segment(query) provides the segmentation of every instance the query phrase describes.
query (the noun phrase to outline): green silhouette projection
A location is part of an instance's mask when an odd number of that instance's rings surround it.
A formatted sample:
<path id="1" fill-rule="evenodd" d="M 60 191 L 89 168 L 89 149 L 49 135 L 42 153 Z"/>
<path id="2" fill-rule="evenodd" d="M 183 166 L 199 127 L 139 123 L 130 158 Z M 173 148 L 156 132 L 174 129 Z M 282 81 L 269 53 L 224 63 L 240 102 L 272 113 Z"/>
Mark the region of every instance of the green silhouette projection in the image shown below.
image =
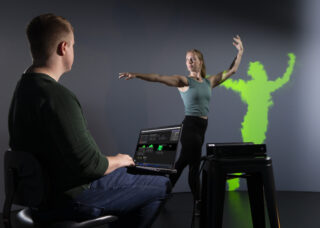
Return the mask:
<path id="1" fill-rule="evenodd" d="M 228 89 L 231 89 L 240 95 L 242 100 L 247 106 L 247 112 L 242 123 L 241 133 L 243 142 L 252 142 L 259 145 L 265 141 L 268 123 L 268 112 L 273 103 L 271 94 L 280 88 L 289 81 L 294 67 L 296 57 L 292 52 L 287 55 L 289 56 L 288 66 L 283 76 L 273 81 L 268 81 L 268 76 L 263 66 L 259 61 L 249 63 L 248 75 L 253 79 L 246 81 L 241 79 L 237 80 L 228 79 L 221 85 Z M 228 180 L 229 191 L 234 191 L 240 187 L 239 178 Z"/>

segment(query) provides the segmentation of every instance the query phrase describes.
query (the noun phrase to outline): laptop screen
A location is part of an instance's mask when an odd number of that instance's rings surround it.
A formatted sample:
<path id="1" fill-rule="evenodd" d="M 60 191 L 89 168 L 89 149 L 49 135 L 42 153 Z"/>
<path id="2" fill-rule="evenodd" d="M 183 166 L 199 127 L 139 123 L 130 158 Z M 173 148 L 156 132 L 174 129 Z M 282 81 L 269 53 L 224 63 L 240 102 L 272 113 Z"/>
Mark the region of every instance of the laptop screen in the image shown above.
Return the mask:
<path id="1" fill-rule="evenodd" d="M 151 129 L 141 130 L 138 141 L 137 147 L 134 156 L 134 161 L 137 166 L 146 166 L 164 168 L 173 168 L 176 156 L 176 153 L 180 137 L 181 125 L 177 126 L 174 126 L 158 128 Z"/>

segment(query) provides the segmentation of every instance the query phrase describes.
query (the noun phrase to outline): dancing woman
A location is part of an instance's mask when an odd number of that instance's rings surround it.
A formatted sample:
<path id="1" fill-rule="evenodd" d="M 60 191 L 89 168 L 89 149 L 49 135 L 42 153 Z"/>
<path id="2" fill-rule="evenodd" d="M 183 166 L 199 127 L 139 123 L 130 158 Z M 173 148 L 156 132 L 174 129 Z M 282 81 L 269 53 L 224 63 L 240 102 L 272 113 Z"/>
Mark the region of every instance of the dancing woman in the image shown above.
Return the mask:
<path id="1" fill-rule="evenodd" d="M 195 215 L 199 212 L 200 186 L 199 168 L 203 143 L 208 121 L 209 104 L 212 94 L 211 89 L 219 85 L 236 72 L 240 64 L 243 52 L 243 46 L 240 38 L 238 35 L 233 38 L 233 44 L 238 51 L 237 55 L 228 70 L 226 70 L 215 75 L 206 76 L 206 69 L 203 56 L 201 52 L 195 49 L 187 51 L 186 56 L 186 65 L 189 72 L 189 76 L 176 75 L 170 76 L 154 74 L 130 73 L 132 72 L 119 73 L 119 78 L 124 78 L 127 80 L 137 78 L 152 82 L 159 82 L 169 86 L 177 87 L 179 91 L 185 107 L 185 117 L 183 121 L 183 128 L 181 138 L 181 143 L 182 147 L 180 155 L 175 165 L 177 173 L 169 177 L 174 187 L 184 168 L 189 164 L 189 175 L 188 180 L 190 188 L 192 192 L 195 204 L 194 211 Z"/>

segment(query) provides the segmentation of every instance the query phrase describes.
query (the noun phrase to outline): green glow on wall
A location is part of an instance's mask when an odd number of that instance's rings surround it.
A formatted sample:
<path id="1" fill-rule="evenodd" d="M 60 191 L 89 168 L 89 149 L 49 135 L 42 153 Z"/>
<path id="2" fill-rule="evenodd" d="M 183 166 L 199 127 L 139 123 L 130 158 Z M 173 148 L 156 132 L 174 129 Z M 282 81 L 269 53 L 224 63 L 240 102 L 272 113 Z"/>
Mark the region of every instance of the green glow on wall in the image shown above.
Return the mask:
<path id="1" fill-rule="evenodd" d="M 268 124 L 268 112 L 273 103 L 271 94 L 280 88 L 289 81 L 294 68 L 296 56 L 292 53 L 288 53 L 288 58 L 289 56 L 288 66 L 283 76 L 273 81 L 268 80 L 268 76 L 262 64 L 258 61 L 254 62 L 250 62 L 247 74 L 253 78 L 249 81 L 228 79 L 221 85 L 228 89 L 231 89 L 240 95 L 241 99 L 247 106 L 247 112 L 243 119 L 241 131 L 242 135 L 242 142 L 252 142 L 259 145 L 265 141 Z M 240 187 L 239 178 L 228 180 L 229 191 L 237 190 Z"/>

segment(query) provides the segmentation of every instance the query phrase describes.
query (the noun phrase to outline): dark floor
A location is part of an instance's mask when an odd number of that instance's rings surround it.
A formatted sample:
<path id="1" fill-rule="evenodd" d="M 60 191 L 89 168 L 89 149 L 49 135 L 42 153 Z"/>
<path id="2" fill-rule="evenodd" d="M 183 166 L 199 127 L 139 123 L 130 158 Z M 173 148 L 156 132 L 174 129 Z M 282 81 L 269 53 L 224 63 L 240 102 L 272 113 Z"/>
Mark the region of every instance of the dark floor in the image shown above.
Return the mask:
<path id="1" fill-rule="evenodd" d="M 281 227 L 284 228 L 320 228 L 320 193 L 304 192 L 278 192 L 277 195 Z M 174 195 L 172 199 L 170 199 L 154 224 L 153 228 L 191 228 L 192 198 L 191 193 L 179 193 Z M 228 192 L 226 195 L 224 213 L 223 228 L 248 228 L 252 227 L 250 208 L 247 192 Z M 267 227 L 269 227 L 269 223 L 267 221 Z"/>
<path id="2" fill-rule="evenodd" d="M 277 195 L 281 226 L 283 228 L 320 228 L 320 193 L 304 192 L 278 192 Z M 192 200 L 191 193 L 175 193 L 171 199 L 166 204 L 152 228 L 191 228 Z M 247 192 L 227 192 L 226 195 L 224 213 L 223 228 L 248 228 L 252 227 L 250 209 Z M 2 220 L 1 222 L 0 228 L 3 228 Z M 269 227 L 268 222 L 266 227 Z"/>

